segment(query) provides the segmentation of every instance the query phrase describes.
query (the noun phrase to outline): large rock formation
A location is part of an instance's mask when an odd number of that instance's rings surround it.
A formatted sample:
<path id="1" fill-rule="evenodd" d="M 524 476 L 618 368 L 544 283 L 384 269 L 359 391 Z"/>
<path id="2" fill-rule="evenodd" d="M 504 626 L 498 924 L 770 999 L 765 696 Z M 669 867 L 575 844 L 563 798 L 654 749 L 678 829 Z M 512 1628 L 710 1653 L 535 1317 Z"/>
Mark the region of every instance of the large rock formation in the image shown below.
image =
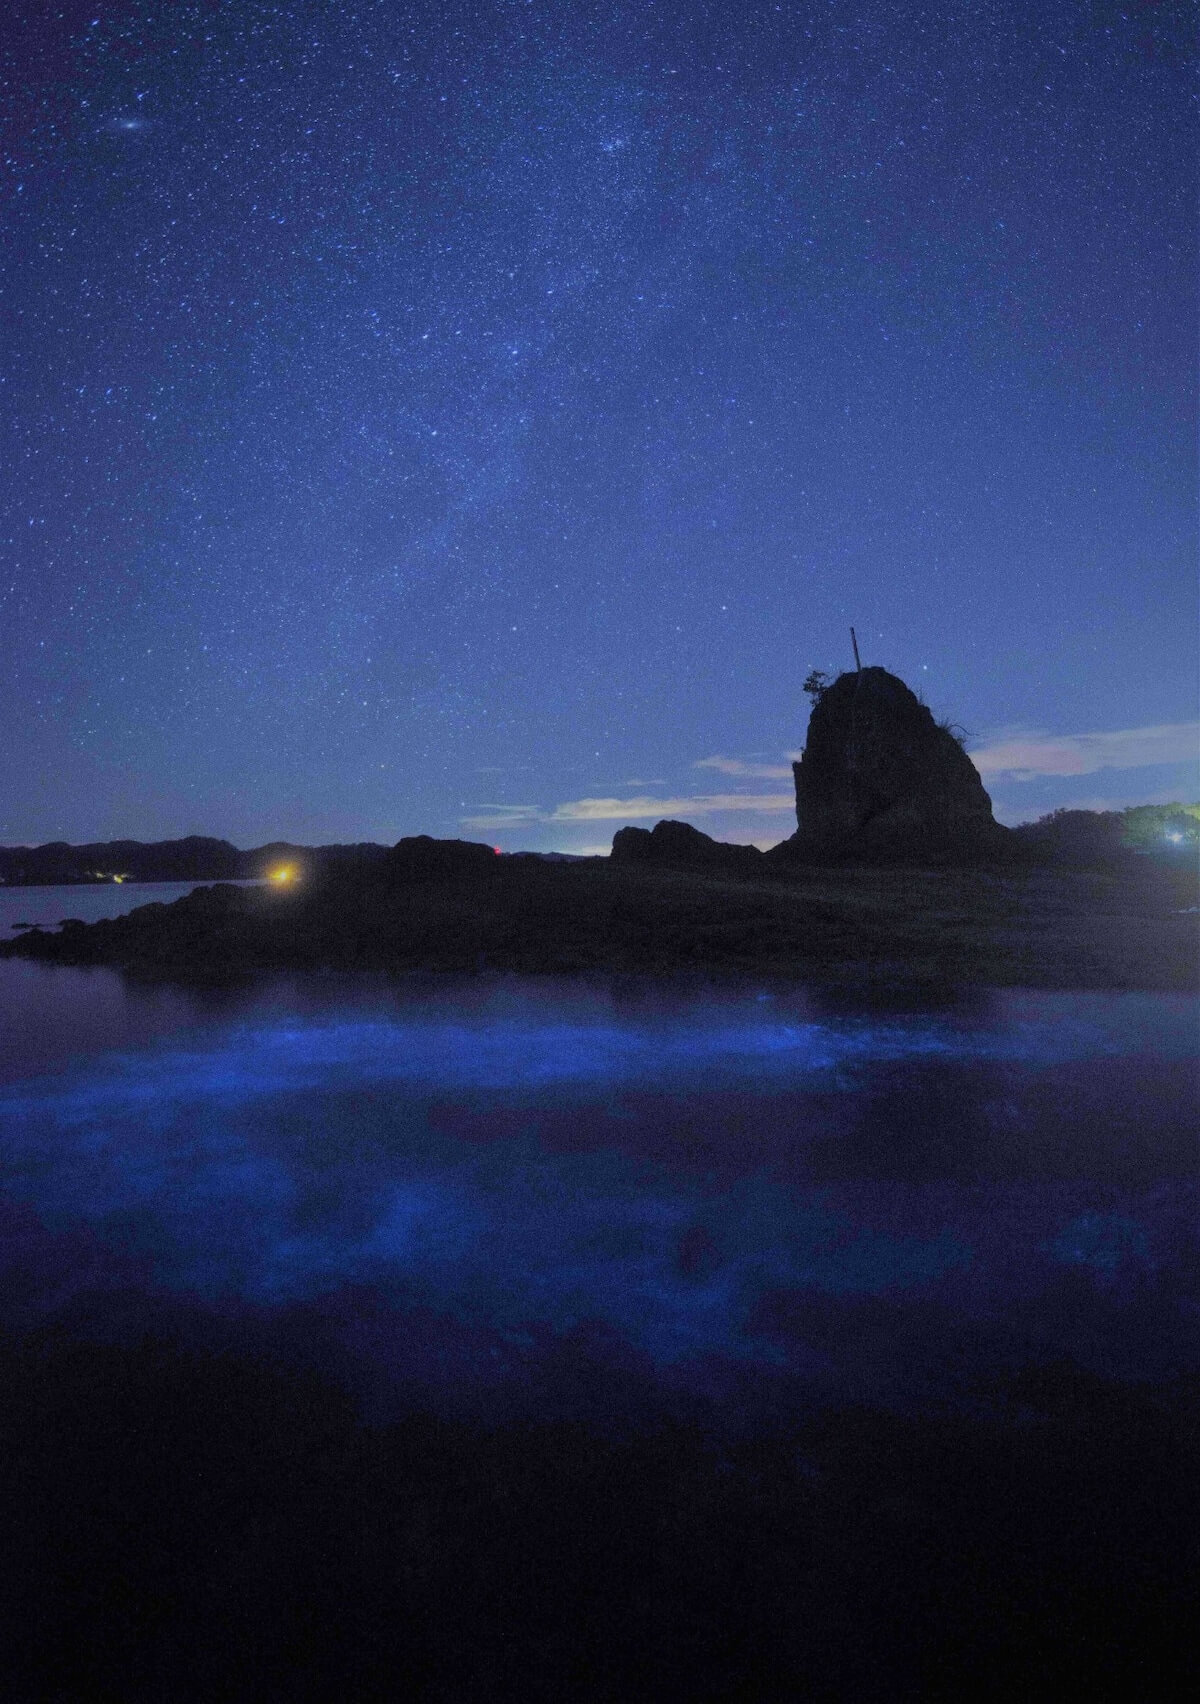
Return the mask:
<path id="1" fill-rule="evenodd" d="M 662 820 L 651 830 L 631 826 L 618 830 L 614 836 L 611 855 L 612 862 L 650 864 L 668 867 L 750 872 L 763 856 L 755 846 L 719 842 L 688 824 L 672 820 Z"/>
<path id="2" fill-rule="evenodd" d="M 819 695 L 811 715 L 805 751 L 795 768 L 798 832 L 785 846 L 795 855 L 840 858 L 977 858 L 1002 853 L 1010 833 L 994 821 L 990 800 L 979 775 L 957 739 L 899 678 L 878 666 L 844 674 Z"/>
<path id="3" fill-rule="evenodd" d="M 404 837 L 393 848 L 387 859 L 391 874 L 410 880 L 457 880 L 491 874 L 497 862 L 498 849 L 484 844 L 454 839 L 436 839 L 427 835 Z"/>

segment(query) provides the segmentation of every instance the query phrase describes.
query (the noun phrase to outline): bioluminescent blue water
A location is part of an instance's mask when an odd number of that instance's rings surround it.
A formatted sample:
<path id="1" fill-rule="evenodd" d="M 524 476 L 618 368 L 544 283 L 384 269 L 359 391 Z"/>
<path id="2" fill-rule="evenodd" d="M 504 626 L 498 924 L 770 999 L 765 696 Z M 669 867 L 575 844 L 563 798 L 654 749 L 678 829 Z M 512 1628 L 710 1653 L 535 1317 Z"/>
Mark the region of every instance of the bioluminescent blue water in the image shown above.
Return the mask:
<path id="1" fill-rule="evenodd" d="M 13 1222 L 4 1318 L 18 1330 L 87 1319 L 89 1330 L 132 1330 L 141 1316 L 131 1298 L 311 1333 L 357 1387 L 452 1400 L 461 1390 L 528 1384 L 540 1362 L 570 1342 L 682 1388 L 747 1379 L 886 1400 L 958 1397 L 997 1368 L 1062 1357 L 1120 1376 L 1161 1377 L 1200 1362 L 1200 1322 L 1190 1277 L 1200 1261 L 1195 1160 L 1196 1006 L 1177 996 L 1001 994 L 912 1011 L 850 1011 L 811 995 L 575 987 L 517 980 L 401 992 L 367 984 L 293 983 L 219 1000 L 130 993 L 49 970 L 38 985 L 43 1002 L 61 989 L 64 1021 L 56 1067 L 23 1075 L 13 1048 L 0 1098 L 0 1182 Z M 72 999 L 98 990 L 135 1005 L 81 1042 L 68 1024 Z"/>

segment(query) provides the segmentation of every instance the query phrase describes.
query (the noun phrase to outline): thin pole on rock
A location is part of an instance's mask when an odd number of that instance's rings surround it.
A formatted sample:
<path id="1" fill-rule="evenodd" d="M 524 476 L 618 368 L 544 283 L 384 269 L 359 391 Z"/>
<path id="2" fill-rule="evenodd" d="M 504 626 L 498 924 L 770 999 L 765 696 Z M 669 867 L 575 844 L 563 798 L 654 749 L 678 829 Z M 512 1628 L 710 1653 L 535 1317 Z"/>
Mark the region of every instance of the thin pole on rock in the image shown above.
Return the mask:
<path id="1" fill-rule="evenodd" d="M 850 630 L 856 666 L 856 670 L 860 673 L 862 667 L 857 644 L 854 627 L 852 625 Z"/>

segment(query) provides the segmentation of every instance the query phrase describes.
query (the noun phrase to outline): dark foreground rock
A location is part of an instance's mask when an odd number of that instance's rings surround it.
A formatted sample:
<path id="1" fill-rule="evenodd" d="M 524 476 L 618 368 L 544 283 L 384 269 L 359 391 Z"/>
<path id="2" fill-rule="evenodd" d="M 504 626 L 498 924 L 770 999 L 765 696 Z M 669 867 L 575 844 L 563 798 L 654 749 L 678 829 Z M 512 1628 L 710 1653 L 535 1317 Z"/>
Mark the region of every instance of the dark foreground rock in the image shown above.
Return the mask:
<path id="1" fill-rule="evenodd" d="M 807 867 L 757 859 L 752 873 L 597 858 L 566 863 L 432 843 L 358 870 L 327 870 L 281 887 L 203 887 L 173 904 L 141 906 L 126 916 L 58 931 L 30 930 L 0 953 L 57 963 L 114 965 L 145 976 L 222 977 L 278 968 L 668 974 L 679 972 L 889 983 L 920 981 L 1058 987 L 1185 989 L 1197 985 L 1195 873 L 1139 860 L 1119 871 L 982 868 Z"/>
<path id="2" fill-rule="evenodd" d="M 904 682 L 884 669 L 873 667 L 843 675 L 819 695 L 810 719 L 806 747 L 795 769 L 798 830 L 784 850 L 798 856 L 842 859 L 971 861 L 1003 856 L 1009 832 L 994 821 L 990 799 L 976 770 L 954 734 L 939 723 Z"/>

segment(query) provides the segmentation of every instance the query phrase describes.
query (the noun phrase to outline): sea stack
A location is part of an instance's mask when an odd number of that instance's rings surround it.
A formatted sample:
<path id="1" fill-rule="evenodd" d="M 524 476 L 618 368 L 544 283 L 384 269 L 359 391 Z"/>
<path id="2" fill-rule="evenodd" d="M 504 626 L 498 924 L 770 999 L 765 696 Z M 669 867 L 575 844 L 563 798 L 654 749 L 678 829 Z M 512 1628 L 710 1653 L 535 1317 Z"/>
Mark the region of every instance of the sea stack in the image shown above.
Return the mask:
<path id="1" fill-rule="evenodd" d="M 811 714 L 805 750 L 794 768 L 798 828 L 787 849 L 803 857 L 880 860 L 972 860 L 1002 853 L 1009 832 L 994 821 L 990 799 L 977 772 L 958 740 L 898 677 L 879 667 L 868 667 L 843 674 L 818 695 Z"/>

